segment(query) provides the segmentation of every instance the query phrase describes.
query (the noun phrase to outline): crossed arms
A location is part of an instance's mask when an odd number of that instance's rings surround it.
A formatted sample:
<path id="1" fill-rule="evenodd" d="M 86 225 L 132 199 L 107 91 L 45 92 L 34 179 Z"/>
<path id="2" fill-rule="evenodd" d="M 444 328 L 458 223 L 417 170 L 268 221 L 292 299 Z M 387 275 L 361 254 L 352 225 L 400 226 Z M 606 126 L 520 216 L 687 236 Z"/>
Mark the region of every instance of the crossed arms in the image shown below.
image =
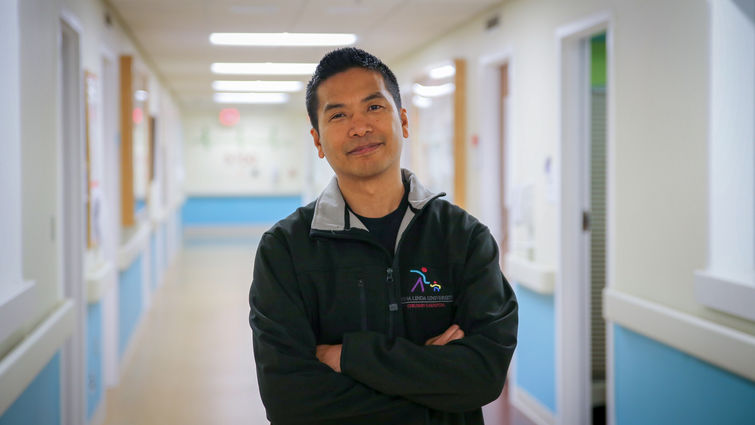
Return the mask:
<path id="1" fill-rule="evenodd" d="M 479 252 L 470 254 L 468 272 L 464 272 L 465 289 L 457 299 L 456 324 L 421 346 L 401 337 L 390 340 L 383 334 L 369 331 L 350 332 L 343 335 L 342 345 L 317 345 L 305 308 L 287 246 L 277 235 L 267 233 L 261 241 L 255 262 L 254 279 L 250 293 L 250 316 L 260 392 L 270 420 L 275 424 L 296 423 L 305 420 L 309 423 L 333 423 L 357 417 L 376 417 L 391 411 L 423 415 L 427 409 L 449 412 L 462 412 L 475 409 L 495 399 L 500 393 L 516 342 L 517 312 L 516 300 L 510 287 L 500 273 L 495 244 L 486 229 L 471 237 L 470 245 Z"/>

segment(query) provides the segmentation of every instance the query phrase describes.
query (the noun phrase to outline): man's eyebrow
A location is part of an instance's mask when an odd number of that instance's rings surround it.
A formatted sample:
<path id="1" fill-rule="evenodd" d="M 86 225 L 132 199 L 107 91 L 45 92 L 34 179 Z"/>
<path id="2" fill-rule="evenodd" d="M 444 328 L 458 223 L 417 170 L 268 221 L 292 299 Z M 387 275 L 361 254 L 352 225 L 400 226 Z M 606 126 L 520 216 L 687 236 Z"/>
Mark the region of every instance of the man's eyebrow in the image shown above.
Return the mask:
<path id="1" fill-rule="evenodd" d="M 362 102 L 367 102 L 376 99 L 385 99 L 385 97 L 382 93 L 378 91 L 379 92 L 375 92 L 362 99 Z"/>
<path id="2" fill-rule="evenodd" d="M 381 92 L 377 91 L 369 95 L 362 99 L 362 103 L 377 99 L 385 99 L 385 96 Z M 323 113 L 324 113 L 330 110 L 340 108 L 346 106 L 342 103 L 336 103 L 334 104 L 326 104 L 323 109 Z"/>
<path id="3" fill-rule="evenodd" d="M 335 109 L 340 108 L 345 106 L 345 105 L 341 103 L 336 103 L 338 104 L 326 104 L 323 109 L 323 113 L 324 113 L 332 109 Z"/>

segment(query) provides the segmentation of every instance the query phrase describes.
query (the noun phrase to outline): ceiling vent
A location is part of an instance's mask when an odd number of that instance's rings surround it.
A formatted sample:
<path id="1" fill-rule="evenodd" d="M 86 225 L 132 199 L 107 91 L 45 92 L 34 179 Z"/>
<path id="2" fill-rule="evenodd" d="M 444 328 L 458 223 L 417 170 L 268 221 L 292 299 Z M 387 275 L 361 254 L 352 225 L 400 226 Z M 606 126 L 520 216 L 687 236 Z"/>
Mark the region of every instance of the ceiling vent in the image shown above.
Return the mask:
<path id="1" fill-rule="evenodd" d="M 487 20 L 485 24 L 485 30 L 488 31 L 498 26 L 500 22 L 499 17 L 499 15 L 495 15 Z"/>

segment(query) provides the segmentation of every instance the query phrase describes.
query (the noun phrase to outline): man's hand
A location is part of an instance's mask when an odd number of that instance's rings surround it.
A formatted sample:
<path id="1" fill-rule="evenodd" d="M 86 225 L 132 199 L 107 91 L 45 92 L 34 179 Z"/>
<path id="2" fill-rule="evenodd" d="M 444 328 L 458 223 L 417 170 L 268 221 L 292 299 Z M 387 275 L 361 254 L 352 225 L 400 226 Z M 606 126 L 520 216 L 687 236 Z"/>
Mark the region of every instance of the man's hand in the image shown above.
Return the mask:
<path id="1" fill-rule="evenodd" d="M 316 345 L 316 356 L 319 361 L 327 365 L 331 368 L 336 372 L 341 373 L 340 362 L 342 348 L 342 344 L 336 345 Z"/>
<path id="2" fill-rule="evenodd" d="M 453 324 L 445 331 L 441 334 L 427 340 L 425 345 L 436 345 L 441 346 L 445 345 L 450 342 L 464 337 L 464 333 L 457 324 Z"/>

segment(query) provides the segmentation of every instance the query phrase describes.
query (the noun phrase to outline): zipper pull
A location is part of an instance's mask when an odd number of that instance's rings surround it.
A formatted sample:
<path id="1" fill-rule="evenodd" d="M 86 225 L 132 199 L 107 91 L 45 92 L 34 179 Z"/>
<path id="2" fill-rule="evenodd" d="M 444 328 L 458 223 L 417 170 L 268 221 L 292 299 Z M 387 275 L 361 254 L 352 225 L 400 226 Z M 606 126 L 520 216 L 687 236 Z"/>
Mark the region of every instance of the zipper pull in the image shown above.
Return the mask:
<path id="1" fill-rule="evenodd" d="M 393 281 L 393 269 L 389 267 L 386 271 L 387 273 L 387 279 L 386 279 L 388 283 L 392 283 Z"/>

